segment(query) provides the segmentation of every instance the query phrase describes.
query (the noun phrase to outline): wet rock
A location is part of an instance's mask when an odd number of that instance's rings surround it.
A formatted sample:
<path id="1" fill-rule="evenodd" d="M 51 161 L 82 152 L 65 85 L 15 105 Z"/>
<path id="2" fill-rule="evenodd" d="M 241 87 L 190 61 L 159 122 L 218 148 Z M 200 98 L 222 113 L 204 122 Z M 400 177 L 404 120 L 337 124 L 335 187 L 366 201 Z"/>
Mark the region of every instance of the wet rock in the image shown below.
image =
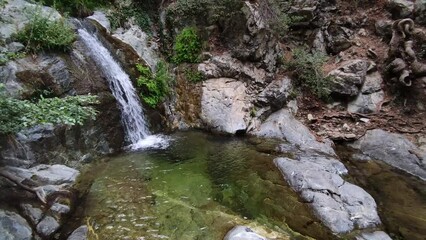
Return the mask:
<path id="1" fill-rule="evenodd" d="M 56 214 L 60 215 L 69 213 L 70 211 L 70 207 L 66 205 L 58 203 L 54 203 L 51 207 L 50 210 Z"/>
<path id="2" fill-rule="evenodd" d="M 245 84 L 234 79 L 224 78 L 220 78 L 218 79 L 211 79 L 204 82 L 202 88 L 201 111 L 201 119 L 207 126 L 209 128 L 215 131 L 234 134 L 240 131 L 246 131 L 248 123 L 250 106 L 247 100 Z"/>
<path id="3" fill-rule="evenodd" d="M 338 68 L 330 72 L 328 75 L 333 78 L 333 83 L 331 87 L 332 94 L 340 96 L 353 97 L 358 95 L 365 80 L 367 72 L 372 64 L 370 61 L 358 59 L 359 60 L 352 60 L 345 62 Z"/>
<path id="4" fill-rule="evenodd" d="M 335 233 L 346 233 L 351 231 L 356 228 L 365 228 L 374 227 L 381 223 L 376 210 L 376 204 L 373 198 L 365 191 L 361 188 L 345 181 L 340 175 L 347 174 L 347 170 L 342 163 L 335 159 L 323 157 L 301 157 L 296 160 L 285 158 L 278 158 L 273 160 L 293 189 L 294 189 L 311 205 L 317 215 L 323 222 L 328 227 Z"/>
<path id="5" fill-rule="evenodd" d="M 63 165 L 38 165 L 38 166 L 28 169 L 19 168 L 15 167 L 4 167 L 3 169 L 14 174 L 22 180 L 29 179 L 43 185 L 51 185 L 70 184 L 74 183 L 76 179 L 79 174 L 79 171 L 68 167 Z"/>
<path id="6" fill-rule="evenodd" d="M 43 213 L 41 209 L 33 207 L 31 204 L 21 204 L 21 207 L 24 218 L 25 216 L 29 221 L 30 219 L 31 224 L 36 225 L 39 223 L 43 216 Z"/>
<path id="7" fill-rule="evenodd" d="M 58 230 L 60 226 L 58 222 L 52 217 L 51 216 L 47 216 L 37 225 L 36 229 L 39 234 L 44 237 L 48 237 L 50 236 Z"/>
<path id="8" fill-rule="evenodd" d="M 28 240 L 32 239 L 32 231 L 30 227 L 24 218 L 13 212 L 8 211 L 0 210 L 0 239 L 5 240 Z"/>
<path id="9" fill-rule="evenodd" d="M 388 0 L 386 6 L 387 10 L 392 14 L 393 18 L 397 19 L 398 18 L 403 18 L 408 17 L 412 14 L 414 9 L 414 5 L 413 1 L 405 0 Z"/>
<path id="10" fill-rule="evenodd" d="M 284 107 L 290 95 L 292 90 L 292 86 L 291 81 L 289 78 L 285 77 L 283 78 L 272 82 L 258 95 L 257 99 L 257 103 L 262 106 L 270 106 L 273 111 L 280 109 Z"/>
<path id="11" fill-rule="evenodd" d="M 385 232 L 381 231 L 375 231 L 377 232 L 367 233 L 363 233 L 359 236 L 356 237 L 356 240 L 392 240 Z"/>
<path id="12" fill-rule="evenodd" d="M 373 130 L 367 131 L 365 135 L 357 141 L 352 144 L 349 144 L 352 148 L 359 149 L 362 153 L 375 160 L 382 161 L 392 166 L 402 170 L 420 178 L 426 181 L 425 153 L 403 136 L 398 134 L 386 132 L 380 129 Z"/>
<path id="13" fill-rule="evenodd" d="M 236 226 L 228 232 L 224 238 L 224 240 L 265 240 L 267 239 L 259 235 L 254 232 L 249 227 L 243 226 Z"/>
<path id="14" fill-rule="evenodd" d="M 42 6 L 41 8 L 39 5 L 35 4 L 22 0 L 7 0 L 4 7 L 0 8 L 0 14 L 1 18 L 0 25 L 0 40 L 5 41 L 9 40 L 13 34 L 17 33 L 19 29 L 23 28 L 29 20 L 28 13 L 31 12 L 40 11 L 40 16 L 46 16 L 53 20 L 62 18 L 61 16 L 55 9 L 48 7 Z"/>
<path id="15" fill-rule="evenodd" d="M 92 15 L 86 18 L 93 21 L 99 25 L 101 27 L 108 33 L 111 31 L 111 27 L 110 22 L 108 18 L 104 12 L 98 11 L 94 11 L 93 15 Z"/>
<path id="16" fill-rule="evenodd" d="M 276 112 L 271 115 L 255 130 L 251 133 L 257 136 L 271 138 L 279 138 L 284 139 L 290 143 L 296 146 L 302 150 L 307 151 L 319 152 L 331 155 L 335 155 L 334 151 L 330 144 L 318 142 L 313 134 L 309 130 L 309 129 L 296 119 L 294 117 L 288 109 L 283 109 Z"/>
<path id="17" fill-rule="evenodd" d="M 127 29 L 120 28 L 114 31 L 112 37 L 126 45 L 132 48 L 136 54 L 142 59 L 146 62 L 153 72 L 155 72 L 155 68 L 160 59 L 158 55 L 158 44 L 155 42 L 150 40 L 150 37 L 146 33 L 141 30 L 139 26 L 134 25 Z"/>
<path id="18" fill-rule="evenodd" d="M 85 225 L 83 225 L 74 230 L 68 238 L 67 240 L 87 240 L 88 238 L 88 227 Z"/>

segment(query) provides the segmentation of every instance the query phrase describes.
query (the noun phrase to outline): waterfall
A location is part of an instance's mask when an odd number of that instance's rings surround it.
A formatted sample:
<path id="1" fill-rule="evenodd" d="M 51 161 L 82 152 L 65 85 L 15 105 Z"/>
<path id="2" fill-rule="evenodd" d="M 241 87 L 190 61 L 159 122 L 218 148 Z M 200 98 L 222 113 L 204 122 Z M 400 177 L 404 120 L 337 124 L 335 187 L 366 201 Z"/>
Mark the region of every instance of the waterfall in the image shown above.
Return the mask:
<path id="1" fill-rule="evenodd" d="M 132 84 L 130 78 L 117 61 L 113 57 L 106 47 L 104 47 L 97 37 L 86 30 L 81 28 L 82 29 L 78 29 L 78 34 L 81 40 L 86 47 L 89 55 L 104 74 L 108 82 L 113 95 L 116 99 L 120 107 L 122 123 L 125 130 L 127 140 L 130 144 L 130 149 L 137 149 L 149 147 L 160 147 L 164 145 L 164 139 L 159 136 L 155 136 L 151 135 L 144 117 L 144 113 L 135 89 Z"/>

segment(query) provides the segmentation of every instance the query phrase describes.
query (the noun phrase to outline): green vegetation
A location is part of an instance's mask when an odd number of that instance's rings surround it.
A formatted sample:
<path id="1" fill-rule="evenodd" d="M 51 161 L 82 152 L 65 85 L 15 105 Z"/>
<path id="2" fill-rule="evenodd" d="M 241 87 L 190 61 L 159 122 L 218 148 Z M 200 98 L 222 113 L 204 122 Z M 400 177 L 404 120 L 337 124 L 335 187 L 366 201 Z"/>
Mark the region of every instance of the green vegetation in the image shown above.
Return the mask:
<path id="1" fill-rule="evenodd" d="M 68 13 L 74 16 L 84 17 L 92 14 L 92 13 L 95 8 L 109 5 L 112 1 L 106 0 L 36 0 L 39 2 L 44 5 L 50 6 L 53 7 L 59 11 L 63 13 Z"/>
<path id="2" fill-rule="evenodd" d="M 16 34 L 16 39 L 26 45 L 27 50 L 34 52 L 37 52 L 43 50 L 47 50 L 68 51 L 75 39 L 75 35 L 74 31 L 68 23 L 64 19 L 54 20 L 50 20 L 48 16 L 42 16 L 41 11 L 37 11 L 33 14 L 28 24 Z"/>
<path id="3" fill-rule="evenodd" d="M 86 119 L 94 119 L 97 113 L 95 109 L 89 105 L 98 103 L 96 96 L 73 96 L 62 98 L 42 98 L 37 102 L 34 103 L 27 100 L 21 100 L 7 97 L 4 93 L 2 84 L 0 86 L 0 133 L 5 134 L 9 134 L 19 132 L 20 130 L 40 124 L 54 124 L 81 125 Z"/>
<path id="4" fill-rule="evenodd" d="M 142 91 L 140 95 L 143 101 L 148 105 L 154 109 L 159 103 L 163 101 L 166 96 L 169 92 L 169 84 L 172 78 L 169 72 L 167 63 L 160 61 L 156 67 L 156 72 L 154 75 L 149 68 L 138 63 L 136 66 L 140 74 L 139 78 L 137 79 L 137 83 L 138 87 L 142 88 Z"/>
<path id="5" fill-rule="evenodd" d="M 196 63 L 200 61 L 199 55 L 201 54 L 202 46 L 200 38 L 198 36 L 196 28 L 192 27 L 185 27 L 177 36 L 174 45 L 174 53 L 173 60 L 176 64 L 185 63 Z"/>
<path id="6" fill-rule="evenodd" d="M 330 86 L 333 80 L 329 77 L 325 77 L 322 68 L 328 57 L 322 53 L 318 52 L 310 53 L 303 49 L 299 48 L 294 50 L 293 55 L 293 60 L 288 62 L 285 64 L 288 70 L 292 71 L 298 83 L 303 86 L 309 89 L 316 95 L 322 99 L 327 100 L 330 94 Z"/>
<path id="7" fill-rule="evenodd" d="M 7 52 L 3 54 L 0 54 L 0 67 L 9 61 L 10 61 L 21 58 L 25 57 L 26 53 L 24 52 Z"/>
<path id="8" fill-rule="evenodd" d="M 195 69 L 195 70 L 190 68 L 186 68 L 184 71 L 185 76 L 187 80 L 194 83 L 203 81 L 204 79 L 204 75 L 203 77 L 202 73 L 198 72 L 199 71 Z"/>
<path id="9" fill-rule="evenodd" d="M 112 29 L 116 29 L 123 26 L 129 19 L 133 18 L 136 24 L 144 31 L 148 33 L 152 32 L 151 26 L 152 28 L 152 22 L 150 17 L 147 12 L 144 11 L 139 9 L 132 5 L 129 6 L 121 8 L 120 7 L 116 8 L 108 14 L 108 19 L 110 20 L 111 26 Z"/>

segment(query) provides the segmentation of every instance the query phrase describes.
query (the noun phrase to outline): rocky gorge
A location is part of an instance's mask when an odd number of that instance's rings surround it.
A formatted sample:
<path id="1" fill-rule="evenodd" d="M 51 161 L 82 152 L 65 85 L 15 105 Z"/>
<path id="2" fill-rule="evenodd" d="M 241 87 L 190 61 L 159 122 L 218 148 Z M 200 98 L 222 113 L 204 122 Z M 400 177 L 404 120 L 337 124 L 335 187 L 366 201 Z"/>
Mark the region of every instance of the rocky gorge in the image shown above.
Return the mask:
<path id="1" fill-rule="evenodd" d="M 426 164 L 426 69 L 426 1 L 387 0 L 374 2 L 321 0 L 291 1 L 283 10 L 269 0 L 239 1 L 221 10 L 221 0 L 216 7 L 201 11 L 197 1 L 156 1 L 145 13 L 155 12 L 151 28 L 138 24 L 137 15 L 129 16 L 118 28 L 112 16 L 119 15 L 118 8 L 129 9 L 142 4 L 137 1 L 114 1 L 113 5 L 96 8 L 87 17 L 71 18 L 50 7 L 23 0 L 8 0 L 0 5 L 0 80 L 8 97 L 27 100 L 47 90 L 51 96 L 62 97 L 89 94 L 98 96 L 97 118 L 75 126 L 44 124 L 25 129 L 15 134 L 0 134 L 0 239 L 211 239 L 423 239 L 426 234 Z M 83 29 L 95 37 L 111 55 L 111 59 L 99 61 L 94 55 L 100 53 L 99 49 L 90 49 L 80 33 L 68 52 L 48 51 L 24 54 L 13 59 L 11 53 L 23 53 L 26 43 L 17 41 L 13 36 L 28 23 L 28 9 L 37 9 L 53 20 L 66 18 L 76 33 Z M 140 93 L 142 111 L 135 115 L 144 119 L 149 129 L 142 138 L 162 141 L 149 146 L 130 140 L 129 133 L 138 131 L 128 127 L 134 120 L 124 120 L 124 110 L 132 101 L 122 85 L 111 84 L 109 70 L 114 68 L 108 61 L 115 61 L 127 77 L 118 77 L 118 82 L 128 78 Z M 145 99 L 150 87 L 138 85 L 142 75 L 137 66 L 145 66 L 156 77 L 163 60 L 170 62 L 173 79 L 166 97 L 153 108 Z M 187 26 L 196 27 L 198 36 L 203 43 L 196 61 L 176 62 L 173 51 L 177 51 L 174 42 Z M 274 8 L 285 13 L 287 27 L 277 30 L 279 15 Z M 315 54 L 327 57 L 322 62 Z M 158 138 L 150 133 L 165 133 Z M 198 129 L 209 134 L 192 133 Z M 307 53 L 297 54 L 302 47 Z M 122 107 L 119 97 L 127 105 Z"/>

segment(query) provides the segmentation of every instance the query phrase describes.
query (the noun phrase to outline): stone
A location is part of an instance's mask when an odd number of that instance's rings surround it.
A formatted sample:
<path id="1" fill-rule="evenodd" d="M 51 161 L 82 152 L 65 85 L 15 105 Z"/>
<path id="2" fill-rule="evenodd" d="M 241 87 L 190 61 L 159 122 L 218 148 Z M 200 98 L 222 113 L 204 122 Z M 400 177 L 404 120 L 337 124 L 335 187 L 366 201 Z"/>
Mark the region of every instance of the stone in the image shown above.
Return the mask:
<path id="1" fill-rule="evenodd" d="M 150 37 L 146 33 L 142 31 L 140 27 L 136 25 L 132 25 L 129 29 L 118 28 L 118 29 L 114 31 L 112 37 L 126 45 L 132 48 L 139 57 L 145 61 L 154 73 L 157 65 L 160 60 L 158 53 L 159 49 L 157 42 L 152 41 Z"/>
<path id="2" fill-rule="evenodd" d="M 426 0 L 416 0 L 415 3 L 414 7 L 415 17 L 415 21 L 418 23 L 424 25 L 422 26 L 426 26 Z"/>
<path id="3" fill-rule="evenodd" d="M 378 36 L 391 38 L 392 34 L 392 25 L 393 21 L 389 20 L 386 20 L 380 19 L 376 21 L 375 25 L 375 29 L 376 33 Z"/>
<path id="4" fill-rule="evenodd" d="M 12 42 L 7 45 L 8 52 L 16 53 L 24 49 L 25 47 L 22 43 L 16 42 Z"/>
<path id="5" fill-rule="evenodd" d="M 333 54 L 337 54 L 351 47 L 353 43 L 352 44 L 352 40 L 354 33 L 353 31 L 345 27 L 335 24 L 330 24 L 324 32 L 325 40 L 326 38 L 328 52 L 332 53 Z"/>
<path id="6" fill-rule="evenodd" d="M 92 15 L 86 18 L 93 21 L 101 27 L 108 33 L 110 33 L 111 29 L 110 21 L 109 20 L 105 13 L 101 11 L 94 11 L 93 15 Z"/>
<path id="7" fill-rule="evenodd" d="M 51 216 L 47 216 L 37 225 L 36 229 L 38 233 L 42 236 L 47 238 L 48 237 L 50 236 L 58 230 L 60 226 L 58 222 L 52 217 Z"/>
<path id="8" fill-rule="evenodd" d="M 343 164 L 336 159 L 327 157 L 321 157 L 305 156 L 298 159 L 282 158 L 275 159 L 274 162 L 283 174 L 286 180 L 294 190 L 301 194 L 301 197 L 310 204 L 317 216 L 321 219 L 323 223 L 335 233 L 347 233 L 357 228 L 368 228 L 378 226 L 381 222 L 376 210 L 377 206 L 373 198 L 363 189 L 344 180 L 341 175 L 347 174 L 347 170 Z"/>
<path id="9" fill-rule="evenodd" d="M 382 161 L 394 167 L 416 176 L 425 181 L 426 179 L 426 173 L 425 160 L 426 154 L 410 141 L 400 134 L 390 133 L 380 129 L 368 130 L 365 135 L 355 142 L 348 145 L 353 148 L 360 150 L 360 152 L 376 161 Z"/>
<path id="10" fill-rule="evenodd" d="M 396 19 L 400 18 L 404 18 L 408 17 L 412 14 L 414 9 L 414 5 L 413 1 L 407 0 L 388 0 L 386 6 L 387 10 L 391 13 L 393 18 Z"/>
<path id="11" fill-rule="evenodd" d="M 367 75 L 367 71 L 369 70 L 372 63 L 367 60 L 358 59 L 344 62 L 341 66 L 336 69 L 331 71 L 328 75 L 333 78 L 333 83 L 331 89 L 332 94 L 340 96 L 351 97 L 357 96 L 360 92 L 362 86 L 365 80 Z"/>
<path id="12" fill-rule="evenodd" d="M 211 79 L 203 82 L 201 105 L 201 119 L 208 128 L 218 132 L 234 134 L 240 131 L 244 131 L 245 132 L 248 126 L 250 105 L 247 99 L 245 83 L 233 79 L 225 78 L 220 78 L 218 79 Z"/>
<path id="13" fill-rule="evenodd" d="M 54 203 L 51 207 L 50 210 L 55 213 L 59 215 L 64 214 L 66 214 L 70 212 L 70 207 L 66 205 L 58 203 Z"/>
<path id="14" fill-rule="evenodd" d="M 367 232 L 363 233 L 358 236 L 356 236 L 356 240 L 392 240 L 389 236 L 389 235 L 382 231 L 378 231 L 374 232 Z"/>
<path id="15" fill-rule="evenodd" d="M 270 115 L 257 129 L 253 130 L 252 134 L 260 137 L 273 138 L 277 138 L 284 139 L 290 143 L 290 144 L 295 145 L 302 150 L 306 151 L 310 151 L 323 153 L 331 155 L 335 155 L 334 151 L 330 144 L 318 142 L 313 134 L 309 130 L 309 129 L 296 119 L 288 109 L 282 109 Z"/>
<path id="16" fill-rule="evenodd" d="M 20 205 L 22 210 L 23 216 L 30 220 L 31 224 L 36 225 L 39 223 L 43 216 L 43 213 L 41 209 L 33 207 L 31 204 L 22 204 Z"/>
<path id="17" fill-rule="evenodd" d="M 284 78 L 273 81 L 257 96 L 257 103 L 261 106 L 270 106 L 273 111 L 276 110 L 280 109 L 284 107 L 290 95 L 293 88 L 292 87 L 291 81 L 289 78 L 285 77 Z"/>
<path id="18" fill-rule="evenodd" d="M 381 91 L 369 94 L 365 94 L 361 93 L 352 101 L 348 103 L 348 109 L 347 107 L 348 112 L 355 113 L 361 113 L 365 114 L 377 112 L 379 105 L 383 100 L 386 94 L 382 91 Z"/>
<path id="19" fill-rule="evenodd" d="M 32 239 L 32 231 L 26 220 L 17 214 L 13 212 L 8 211 L 0 210 L 0 240 L 28 240 Z"/>
<path id="20" fill-rule="evenodd" d="M 268 240 L 264 237 L 259 235 L 254 232 L 249 227 L 243 226 L 236 226 L 227 233 L 223 240 Z"/>
<path id="21" fill-rule="evenodd" d="M 88 229 L 87 225 L 83 225 L 74 230 L 71 234 L 67 239 L 68 240 L 87 240 L 88 238 Z"/>
<path id="22" fill-rule="evenodd" d="M 19 29 L 21 29 L 29 22 L 28 12 L 32 12 L 39 11 L 41 16 L 47 16 L 49 19 L 54 20 L 62 18 L 58 11 L 52 8 L 43 6 L 41 7 L 37 5 L 24 0 L 8 0 L 4 6 L 0 10 L 0 41 L 6 41 L 10 39 L 12 35 L 17 33 Z"/>

